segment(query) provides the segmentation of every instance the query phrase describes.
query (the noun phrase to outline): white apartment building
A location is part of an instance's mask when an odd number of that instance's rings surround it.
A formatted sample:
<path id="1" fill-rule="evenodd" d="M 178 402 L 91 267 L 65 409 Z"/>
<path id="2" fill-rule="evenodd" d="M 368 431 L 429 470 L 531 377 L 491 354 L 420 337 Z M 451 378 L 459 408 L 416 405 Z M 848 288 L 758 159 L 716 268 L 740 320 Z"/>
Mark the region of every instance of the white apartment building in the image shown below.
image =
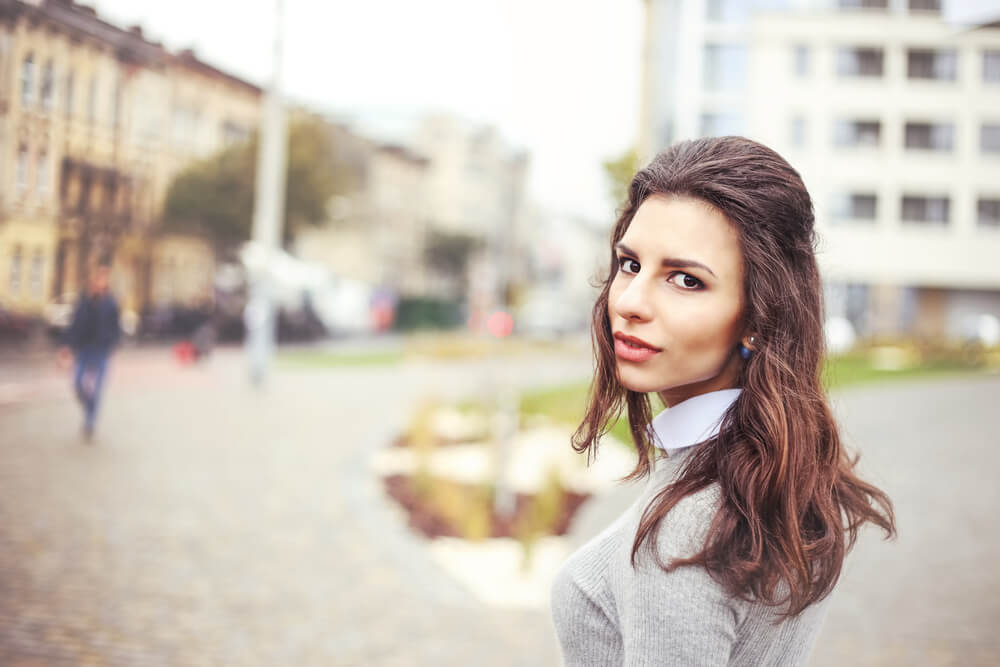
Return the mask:
<path id="1" fill-rule="evenodd" d="M 814 201 L 819 239 L 818 256 L 827 287 L 827 314 L 848 316 L 861 335 L 899 335 L 957 338 L 970 336 L 986 315 L 1000 315 L 1000 13 L 974 26 L 946 22 L 947 0 L 645 0 L 647 16 L 640 149 L 647 158 L 676 140 L 700 136 L 742 134 L 775 148 L 801 173 Z"/>

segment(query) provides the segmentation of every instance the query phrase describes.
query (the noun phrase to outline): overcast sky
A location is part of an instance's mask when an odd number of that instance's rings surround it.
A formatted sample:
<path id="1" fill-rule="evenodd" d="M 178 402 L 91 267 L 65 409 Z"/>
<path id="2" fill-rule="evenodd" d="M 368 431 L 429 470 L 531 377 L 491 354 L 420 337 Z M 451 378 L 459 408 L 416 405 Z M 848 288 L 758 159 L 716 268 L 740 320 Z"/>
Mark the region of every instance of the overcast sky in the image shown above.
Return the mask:
<path id="1" fill-rule="evenodd" d="M 532 155 L 531 186 L 533 197 L 548 208 L 610 222 L 614 207 L 607 197 L 600 161 L 618 155 L 634 143 L 637 132 L 641 30 L 641 0 L 385 0 L 345 1 L 285 0 L 285 86 L 287 94 L 320 110 L 450 110 L 465 118 L 496 124 L 510 144 L 527 149 Z M 149 37 L 175 49 L 192 46 L 205 61 L 262 84 L 270 74 L 274 0 L 211 1 L 207 0 L 98 0 L 94 3 L 100 15 L 123 27 L 138 22 Z"/>

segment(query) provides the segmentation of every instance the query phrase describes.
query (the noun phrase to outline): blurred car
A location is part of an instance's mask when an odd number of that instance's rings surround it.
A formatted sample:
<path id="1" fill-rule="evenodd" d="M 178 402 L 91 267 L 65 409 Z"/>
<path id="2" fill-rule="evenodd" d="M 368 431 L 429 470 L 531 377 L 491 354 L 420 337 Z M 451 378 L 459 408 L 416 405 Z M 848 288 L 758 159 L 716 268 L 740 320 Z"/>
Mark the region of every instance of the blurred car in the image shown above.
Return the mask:
<path id="1" fill-rule="evenodd" d="M 992 347 L 1000 345 L 1000 318 L 990 313 L 977 313 L 966 316 L 961 323 L 961 337 L 965 342 L 978 344 L 987 347 Z"/>
<path id="2" fill-rule="evenodd" d="M 514 319 L 514 331 L 520 334 L 545 338 L 560 338 L 567 335 L 585 331 L 589 324 L 590 308 L 584 305 L 579 306 L 555 291 L 543 290 L 532 293 L 516 311 Z"/>
<path id="3" fill-rule="evenodd" d="M 857 335 L 854 327 L 848 319 L 843 317 L 836 316 L 827 319 L 824 325 L 824 333 L 827 349 L 832 354 L 843 354 L 851 350 L 857 341 Z"/>
<path id="4" fill-rule="evenodd" d="M 346 336 L 370 334 L 377 328 L 373 308 L 376 292 L 372 287 L 362 282 L 348 279 L 330 279 L 329 283 L 310 292 L 310 305 L 330 336 Z"/>

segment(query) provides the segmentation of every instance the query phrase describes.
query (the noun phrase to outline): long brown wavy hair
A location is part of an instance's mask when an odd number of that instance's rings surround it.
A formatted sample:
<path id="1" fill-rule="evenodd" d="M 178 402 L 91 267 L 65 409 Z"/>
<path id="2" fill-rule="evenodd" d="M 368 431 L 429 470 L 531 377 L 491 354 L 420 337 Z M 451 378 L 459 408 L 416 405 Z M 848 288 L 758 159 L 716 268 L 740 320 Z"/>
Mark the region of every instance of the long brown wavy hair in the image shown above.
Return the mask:
<path id="1" fill-rule="evenodd" d="M 645 477 L 652 470 L 654 450 L 647 436 L 652 414 L 649 395 L 628 390 L 619 382 L 608 310 L 609 290 L 618 268 L 614 246 L 623 236 L 640 205 L 651 195 L 684 196 L 705 201 L 720 210 L 738 232 L 744 263 L 745 324 L 755 334 L 756 352 L 744 363 L 739 382 L 744 391 L 724 415 L 719 435 L 692 450 L 676 480 L 655 496 L 641 518 L 632 550 L 632 565 L 646 539 L 655 544 L 661 521 L 682 498 L 718 482 L 722 499 L 699 554 L 665 564 L 655 549 L 656 563 L 667 572 L 682 566 L 703 566 L 732 596 L 776 606 L 788 604 L 781 616 L 792 617 L 829 594 L 839 578 L 843 562 L 864 523 L 872 522 L 892 538 L 896 532 L 894 512 L 889 496 L 853 473 L 859 456 L 850 457 L 842 443 L 820 379 L 824 353 L 822 289 L 815 256 L 812 201 L 798 173 L 772 149 L 742 137 L 720 137 L 681 142 L 664 151 L 634 176 L 611 238 L 610 270 L 593 310 L 593 334 L 596 364 L 586 415 L 572 438 L 575 450 L 594 456 L 599 440 L 625 408 L 639 457 L 629 480 Z"/>

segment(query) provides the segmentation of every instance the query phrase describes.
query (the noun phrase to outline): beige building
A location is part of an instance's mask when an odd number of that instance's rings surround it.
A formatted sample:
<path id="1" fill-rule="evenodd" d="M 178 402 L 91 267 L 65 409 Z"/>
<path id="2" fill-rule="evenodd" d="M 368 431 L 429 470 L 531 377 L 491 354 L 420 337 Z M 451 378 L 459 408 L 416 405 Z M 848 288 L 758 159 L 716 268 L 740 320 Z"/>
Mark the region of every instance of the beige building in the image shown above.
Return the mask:
<path id="1" fill-rule="evenodd" d="M 462 301 L 483 298 L 471 293 L 492 290 L 509 272 L 513 261 L 497 262 L 502 254 L 509 258 L 516 254 L 519 234 L 523 233 L 527 155 L 511 149 L 492 127 L 466 122 L 446 114 L 392 118 L 368 116 L 331 122 L 331 134 L 339 163 L 351 165 L 358 175 L 359 188 L 349 196 L 336 197 L 330 208 L 331 223 L 323 228 L 301 230 L 295 246 L 298 255 L 304 259 L 325 263 L 336 275 L 394 288 L 400 295 Z M 428 262 L 428 255 L 460 256 L 463 244 L 471 248 L 465 267 L 454 270 L 450 262 Z"/>
<path id="2" fill-rule="evenodd" d="M 428 229 L 439 234 L 465 236 L 475 240 L 479 249 L 470 259 L 464 283 L 471 309 L 483 311 L 491 308 L 497 299 L 503 300 L 512 283 L 517 283 L 515 266 L 530 232 L 524 228 L 528 221 L 526 187 L 529 159 L 527 153 L 512 148 L 493 127 L 465 121 L 447 114 L 432 114 L 420 119 L 407 139 L 408 145 L 428 158 L 427 198 Z M 436 278 L 440 292 L 454 292 L 463 287 L 447 275 L 438 274 Z"/>
<path id="3" fill-rule="evenodd" d="M 423 260 L 424 234 L 427 223 L 426 186 L 428 159 L 396 144 L 384 144 L 356 135 L 343 125 L 331 124 L 329 130 L 338 161 L 355 172 L 354 179 L 358 186 L 351 194 L 335 196 L 330 205 L 330 219 L 323 226 L 302 228 L 295 238 L 296 253 L 301 259 L 326 265 L 335 276 L 393 288 L 401 294 L 426 295 L 430 288 Z"/>
<path id="4" fill-rule="evenodd" d="M 170 179 L 188 163 L 248 137 L 257 124 L 261 94 L 258 88 L 201 62 L 190 52 L 175 54 L 144 38 L 140 28 L 121 29 L 100 19 L 92 9 L 67 0 L 9 1 L 0 4 L 0 303 L 25 313 L 38 313 L 50 299 L 79 292 L 87 263 L 100 255 L 114 258 L 114 286 L 125 308 L 138 311 L 150 298 L 192 302 L 211 296 L 212 252 L 203 242 L 171 236 L 160 237 L 158 226 Z"/>

